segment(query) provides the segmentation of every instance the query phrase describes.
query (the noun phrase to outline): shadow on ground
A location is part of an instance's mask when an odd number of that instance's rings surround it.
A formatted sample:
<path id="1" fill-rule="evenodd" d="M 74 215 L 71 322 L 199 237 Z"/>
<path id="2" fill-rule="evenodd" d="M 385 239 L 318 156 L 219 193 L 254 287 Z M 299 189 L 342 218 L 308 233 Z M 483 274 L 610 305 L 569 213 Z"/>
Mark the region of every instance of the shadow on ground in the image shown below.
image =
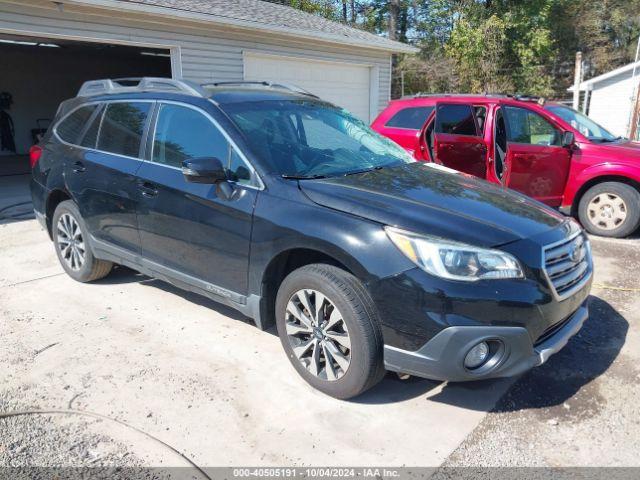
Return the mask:
<path id="1" fill-rule="evenodd" d="M 629 325 L 626 319 L 611 305 L 597 296 L 591 296 L 589 300 L 590 316 L 579 333 L 569 341 L 566 347 L 552 357 L 543 365 L 533 369 L 522 376 L 491 410 L 497 412 L 519 411 L 529 409 L 540 409 L 563 405 L 581 390 L 588 387 L 590 383 L 607 371 L 617 357 L 625 342 Z M 466 385 L 458 384 L 449 384 L 437 395 L 433 396 L 430 400 L 466 407 L 473 408 L 473 401 L 458 392 L 448 392 L 449 388 L 456 389 L 463 388 L 473 397 L 475 389 L 480 388 L 485 382 L 474 382 Z M 594 395 L 587 395 L 592 398 L 585 400 L 596 402 Z"/>
<path id="2" fill-rule="evenodd" d="M 561 405 L 598 377 L 607 371 L 618 355 L 625 341 L 629 323 L 607 302 L 596 296 L 589 298 L 590 316 L 580 332 L 558 353 L 550 358 L 547 363 L 524 374 L 494 407 L 495 394 L 506 390 L 512 380 L 506 379 L 496 379 L 477 382 L 455 383 L 446 384 L 439 392 L 430 397 L 429 401 L 438 402 L 473 410 L 502 412 L 541 408 Z M 236 320 L 253 324 L 252 320 L 233 309 L 198 294 L 186 291 L 162 281 L 153 279 L 125 267 L 117 267 L 111 275 L 97 283 L 112 284 L 137 282 L 143 285 L 158 288 Z M 389 373 L 376 387 L 352 401 L 365 404 L 381 404 L 398 402 L 425 395 L 440 386 L 442 382 L 416 378 L 402 381 L 394 374 Z M 267 333 L 278 335 L 273 326 Z"/>

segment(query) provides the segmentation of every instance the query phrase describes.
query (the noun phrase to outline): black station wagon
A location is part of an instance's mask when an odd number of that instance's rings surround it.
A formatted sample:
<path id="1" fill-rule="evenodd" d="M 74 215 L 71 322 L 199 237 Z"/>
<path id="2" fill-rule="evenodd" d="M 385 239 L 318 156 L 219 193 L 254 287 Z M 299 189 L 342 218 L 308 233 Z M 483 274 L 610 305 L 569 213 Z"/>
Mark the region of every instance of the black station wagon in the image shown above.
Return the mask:
<path id="1" fill-rule="evenodd" d="M 513 375 L 540 364 L 566 344 L 585 322 L 592 275 L 590 244 L 578 224 L 531 199 L 449 169 L 414 161 L 404 150 L 340 108 L 296 88 L 268 83 L 221 83 L 201 86 L 183 80 L 147 78 L 86 82 L 76 98 L 63 102 L 48 134 L 31 152 L 33 175 L 31 186 L 36 215 L 52 237 L 61 265 L 72 278 L 85 283 L 107 276 L 114 265 L 123 265 L 230 306 L 250 317 L 264 330 L 275 323 L 285 351 L 295 369 L 311 385 L 332 396 L 349 399 L 376 384 L 387 370 L 440 380 L 459 381 Z"/>

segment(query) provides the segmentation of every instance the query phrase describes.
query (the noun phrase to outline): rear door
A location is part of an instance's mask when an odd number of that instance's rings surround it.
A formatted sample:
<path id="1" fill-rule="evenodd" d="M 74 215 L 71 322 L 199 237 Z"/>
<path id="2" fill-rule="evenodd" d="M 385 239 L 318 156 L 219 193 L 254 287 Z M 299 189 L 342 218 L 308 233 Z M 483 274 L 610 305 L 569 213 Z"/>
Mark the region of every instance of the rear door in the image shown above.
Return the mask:
<path id="1" fill-rule="evenodd" d="M 169 276 L 240 303 L 247 289 L 248 262 L 253 211 L 258 192 L 258 180 L 250 166 L 221 130 L 209 114 L 193 106 L 179 103 L 159 102 L 154 122 L 154 136 L 150 142 L 149 154 L 138 172 L 139 203 L 138 214 L 143 260 L 146 266 L 160 276 Z M 198 157 L 216 157 L 226 164 L 232 187 L 232 195 L 219 186 L 186 182 L 181 170 L 183 160 Z"/>
<path id="2" fill-rule="evenodd" d="M 381 128 L 381 133 L 390 138 L 401 146 L 419 160 L 429 160 L 428 155 L 425 159 L 421 147 L 420 136 L 424 126 L 435 108 L 434 106 L 409 106 L 402 108 L 394 113 Z"/>
<path id="3" fill-rule="evenodd" d="M 83 218 L 95 240 L 106 242 L 134 253 L 139 253 L 140 245 L 136 219 L 137 188 L 135 182 L 135 174 L 142 163 L 141 156 L 142 141 L 153 102 L 137 100 L 133 101 L 112 101 L 96 107 L 93 116 L 87 119 L 85 128 L 78 142 L 80 148 L 74 148 L 65 165 L 65 180 L 77 203 Z"/>
<path id="4" fill-rule="evenodd" d="M 571 159 L 571 150 L 561 146 L 562 132 L 549 121 L 537 113 L 526 108 L 511 106 L 505 106 L 501 108 L 505 119 L 507 134 L 507 150 L 503 183 L 508 187 L 523 193 L 551 206 L 557 206 L 561 204 L 563 194 L 569 171 Z"/>
<path id="5" fill-rule="evenodd" d="M 476 120 L 473 106 L 469 104 L 457 104 L 437 103 L 436 108 L 435 128 L 433 135 L 433 150 L 435 162 L 446 166 L 484 179 L 486 175 L 487 148 Z"/>

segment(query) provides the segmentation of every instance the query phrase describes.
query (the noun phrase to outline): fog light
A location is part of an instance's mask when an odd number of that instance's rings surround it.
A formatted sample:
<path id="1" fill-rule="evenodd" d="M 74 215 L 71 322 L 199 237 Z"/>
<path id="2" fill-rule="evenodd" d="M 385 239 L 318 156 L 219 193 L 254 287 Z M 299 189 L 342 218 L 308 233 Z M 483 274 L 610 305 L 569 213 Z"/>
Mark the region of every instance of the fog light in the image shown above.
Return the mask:
<path id="1" fill-rule="evenodd" d="M 489 356 L 489 345 L 485 342 L 481 342 L 470 349 L 465 358 L 464 362 L 464 366 L 469 369 L 474 369 L 479 367 L 485 363 Z"/>

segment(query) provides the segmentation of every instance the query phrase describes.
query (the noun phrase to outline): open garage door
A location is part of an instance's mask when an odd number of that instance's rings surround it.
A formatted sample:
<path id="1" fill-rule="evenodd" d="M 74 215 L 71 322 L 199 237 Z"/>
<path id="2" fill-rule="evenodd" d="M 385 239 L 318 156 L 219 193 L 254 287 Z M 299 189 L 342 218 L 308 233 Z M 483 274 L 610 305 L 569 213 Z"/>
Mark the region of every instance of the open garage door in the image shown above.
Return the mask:
<path id="1" fill-rule="evenodd" d="M 244 60 L 244 78 L 248 81 L 269 81 L 286 83 L 298 86 L 328 101 L 344 108 L 367 123 L 370 123 L 370 98 L 371 68 L 367 66 L 336 62 L 310 60 L 299 58 L 274 56 L 251 53 L 245 53 Z"/>
<path id="2" fill-rule="evenodd" d="M 0 99 L 5 99 L 0 114 L 4 118 L 0 125 L 3 142 L 0 146 L 0 176 L 28 172 L 27 154 L 39 132 L 47 128 L 61 101 L 75 96 L 84 81 L 93 79 L 150 76 L 171 77 L 171 59 L 169 50 L 56 39 L 44 37 L 28 37 L 0 33 Z"/>

